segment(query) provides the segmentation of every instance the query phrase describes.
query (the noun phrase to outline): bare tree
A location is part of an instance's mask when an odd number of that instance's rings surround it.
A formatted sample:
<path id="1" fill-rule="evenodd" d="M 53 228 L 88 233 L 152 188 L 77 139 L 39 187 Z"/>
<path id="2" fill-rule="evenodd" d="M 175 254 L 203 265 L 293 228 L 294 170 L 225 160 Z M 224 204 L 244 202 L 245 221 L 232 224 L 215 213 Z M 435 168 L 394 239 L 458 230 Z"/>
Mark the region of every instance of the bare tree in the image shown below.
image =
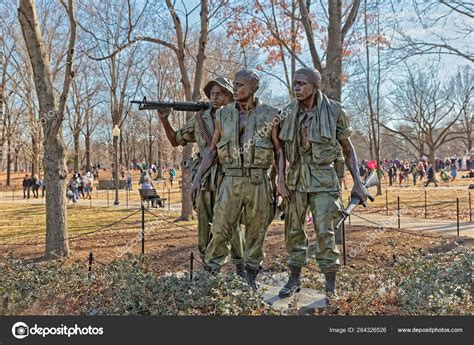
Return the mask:
<path id="1" fill-rule="evenodd" d="M 462 140 L 467 152 L 471 155 L 473 155 L 473 137 L 474 122 L 472 114 L 472 108 L 474 97 L 474 73 L 470 66 L 462 66 L 457 73 L 452 79 L 449 85 L 450 88 L 453 92 L 453 99 L 456 104 L 456 107 L 461 113 L 459 121 L 460 132 L 463 132 Z"/>
<path id="2" fill-rule="evenodd" d="M 69 127 L 73 136 L 74 154 L 74 169 L 79 172 L 80 166 L 80 137 L 81 133 L 86 133 L 86 152 L 90 147 L 90 137 L 95 126 L 91 126 L 91 115 L 93 108 L 103 102 L 97 99 L 100 89 L 100 84 L 95 73 L 94 66 L 90 66 L 90 61 L 86 61 L 84 56 L 78 63 L 75 72 L 75 77 L 72 81 L 72 95 L 70 105 L 67 109 Z M 90 154 L 86 169 L 90 170 Z"/>
<path id="3" fill-rule="evenodd" d="M 62 132 L 62 124 L 64 119 L 65 107 L 69 91 L 69 87 L 74 74 L 72 66 L 76 39 L 76 24 L 73 0 L 68 0 L 68 4 L 61 2 L 68 15 L 70 28 L 69 41 L 65 66 L 63 88 L 58 102 L 54 89 L 49 57 L 45 48 L 36 10 L 34 0 L 20 0 L 18 12 L 19 19 L 35 77 L 35 86 L 39 102 L 40 112 L 43 118 L 44 144 L 45 153 L 43 162 L 45 171 L 46 197 L 46 242 L 45 257 L 52 258 L 69 255 L 69 248 L 67 227 L 66 188 L 67 169 L 65 165 L 65 150 Z"/>
<path id="4" fill-rule="evenodd" d="M 381 82 L 380 55 L 380 23 L 377 11 L 377 31 L 376 38 L 377 59 L 376 82 L 375 92 L 374 93 L 371 87 L 371 70 L 369 44 L 368 13 L 367 4 L 367 0 L 364 0 L 364 23 L 365 41 L 366 63 L 366 91 L 370 122 L 370 132 L 371 136 L 370 140 L 371 144 L 371 157 L 377 161 L 377 173 L 379 177 L 379 182 L 377 186 L 377 195 L 382 195 L 381 180 L 380 153 L 380 86 Z M 378 11 L 378 1 L 376 5 Z"/>
<path id="5" fill-rule="evenodd" d="M 410 35 L 407 31 L 406 21 L 402 19 L 395 26 L 400 37 L 397 44 L 393 47 L 399 57 L 404 59 L 416 55 L 433 55 L 437 56 L 448 55 L 456 56 L 474 63 L 474 53 L 472 50 L 472 45 L 465 43 L 474 40 L 472 21 L 474 17 L 474 6 L 472 1 L 452 0 L 438 0 L 434 1 L 412 0 L 412 2 L 392 3 L 394 14 L 405 11 L 414 12 L 415 16 L 408 22 L 421 28 L 416 35 Z"/>
<path id="6" fill-rule="evenodd" d="M 165 2 L 167 13 L 171 17 L 173 25 L 172 26 L 174 39 L 160 38 L 158 33 L 156 37 L 137 35 L 135 37 L 135 32 L 140 30 L 143 11 L 137 15 L 134 16 L 132 2 L 127 0 L 127 18 L 128 22 L 125 43 L 123 40 L 115 42 L 113 51 L 107 53 L 99 57 L 91 57 L 97 60 L 110 60 L 115 58 L 118 53 L 138 42 L 150 42 L 170 49 L 175 55 L 178 68 L 180 72 L 181 82 L 185 100 L 199 100 L 203 74 L 203 69 L 208 38 L 209 24 L 210 15 L 209 4 L 207 0 L 200 0 L 200 19 L 198 45 L 197 52 L 193 61 L 189 56 L 188 43 L 189 18 L 197 7 L 189 10 L 185 7 L 181 18 L 175 8 L 174 2 L 167 0 Z M 182 194 L 182 205 L 181 216 L 177 220 L 189 220 L 192 215 L 192 206 L 191 195 L 188 183 L 183 183 Z M 192 152 L 192 145 L 187 145 L 183 151 L 183 159 L 181 165 L 183 173 L 182 178 L 184 182 L 188 180 L 187 172 L 184 168 L 184 161 L 190 157 Z M 157 17 L 160 24 L 158 32 L 163 32 L 163 23 L 168 22 L 161 17 Z M 84 30 L 93 36 L 96 35 L 83 27 Z M 189 68 L 192 61 L 194 64 L 194 68 Z M 146 3 L 144 9 L 148 8 Z M 189 119 L 192 114 L 188 114 Z"/>
<path id="7" fill-rule="evenodd" d="M 425 148 L 427 149 L 430 162 L 434 162 L 436 150 L 443 144 L 460 137 L 460 133 L 453 130 L 462 112 L 455 109 L 456 103 L 452 101 L 452 91 L 444 87 L 433 70 L 437 69 L 433 66 L 430 73 L 415 72 L 408 70 L 408 77 L 403 81 L 396 84 L 396 89 L 392 97 L 388 97 L 394 108 L 389 124 L 380 124 L 388 131 L 405 140 L 422 155 L 426 153 Z"/>

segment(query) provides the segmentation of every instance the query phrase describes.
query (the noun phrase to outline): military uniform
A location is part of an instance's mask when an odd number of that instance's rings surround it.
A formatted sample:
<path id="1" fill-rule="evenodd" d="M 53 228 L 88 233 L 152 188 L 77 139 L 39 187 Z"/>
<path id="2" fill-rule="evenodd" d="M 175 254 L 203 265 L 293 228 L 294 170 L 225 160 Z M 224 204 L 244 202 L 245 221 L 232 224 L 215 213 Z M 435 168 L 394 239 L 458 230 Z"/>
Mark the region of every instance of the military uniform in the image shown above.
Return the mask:
<path id="1" fill-rule="evenodd" d="M 243 142 L 240 143 L 240 132 L 239 127 L 240 111 L 236 102 L 230 103 L 216 112 L 216 127 L 222 136 L 217 145 L 217 152 L 219 161 L 223 168 L 223 178 L 220 185 L 214 212 L 212 238 L 206 250 L 205 261 L 207 266 L 213 270 L 219 270 L 221 266 L 225 264 L 235 227 L 242 213 L 245 226 L 244 256 L 246 267 L 257 272 L 264 258 L 263 245 L 268 226 L 271 222 L 274 214 L 274 201 L 268 172 L 274 160 L 274 150 L 271 135 L 272 120 L 279 114 L 277 109 L 257 101 L 256 107 L 248 113 L 246 122 Z"/>
<path id="2" fill-rule="evenodd" d="M 283 116 L 279 137 L 285 144 L 285 152 L 289 165 L 286 183 L 291 193 L 291 200 L 287 208 L 285 216 L 285 238 L 286 248 L 289 255 L 289 264 L 293 267 L 303 267 L 307 262 L 308 239 L 306 229 L 306 215 L 308 206 L 313 216 L 314 228 L 317 234 L 316 253 L 316 259 L 323 273 L 336 272 L 339 268 L 339 253 L 335 244 L 334 231 L 336 220 L 340 218 L 341 205 L 340 200 L 340 187 L 337 174 L 333 164 L 337 160 L 340 147 L 337 141 L 350 137 L 351 131 L 345 111 L 339 103 L 328 99 L 325 95 L 318 91 L 317 96 L 317 107 L 312 112 L 306 112 L 300 109 L 298 102 L 293 103 L 286 107 Z"/>
<path id="3" fill-rule="evenodd" d="M 202 188 L 195 201 L 198 220 L 198 250 L 203 261 L 205 250 L 211 239 L 211 226 L 213 215 L 213 211 L 216 199 L 217 188 L 220 168 L 218 163 L 214 163 L 201 180 Z M 202 159 L 209 149 L 209 145 L 206 140 L 206 134 L 212 136 L 215 126 L 210 110 L 206 110 L 197 113 L 188 121 L 184 127 L 176 131 L 176 141 L 184 147 L 187 143 L 196 142 L 199 149 L 199 157 L 193 161 L 190 167 L 190 183 L 193 183 L 196 174 Z M 243 263 L 243 233 L 238 224 L 233 233 L 231 251 L 232 260 L 235 265 Z"/>

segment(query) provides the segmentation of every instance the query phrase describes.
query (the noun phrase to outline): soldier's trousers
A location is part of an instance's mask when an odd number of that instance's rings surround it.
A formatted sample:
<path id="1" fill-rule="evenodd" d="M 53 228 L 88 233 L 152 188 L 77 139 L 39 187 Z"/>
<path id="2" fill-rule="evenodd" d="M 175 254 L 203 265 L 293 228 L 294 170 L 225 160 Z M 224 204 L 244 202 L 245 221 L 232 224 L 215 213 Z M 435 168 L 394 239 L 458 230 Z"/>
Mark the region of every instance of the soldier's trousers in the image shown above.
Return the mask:
<path id="1" fill-rule="evenodd" d="M 221 183 L 214 210 L 212 237 L 205 254 L 205 262 L 212 270 L 218 270 L 225 264 L 230 248 L 230 244 L 243 209 L 243 222 L 245 226 L 244 259 L 246 265 L 254 269 L 259 269 L 264 257 L 263 246 L 267 230 L 274 214 L 273 198 L 268 177 L 264 171 L 260 176 L 242 177 L 225 175 Z"/>
<path id="2" fill-rule="evenodd" d="M 338 219 L 340 219 L 340 207 L 339 193 L 320 192 L 310 193 L 293 191 L 291 194 L 291 200 L 288 206 L 285 216 L 285 242 L 287 251 L 289 255 L 289 265 L 301 267 L 307 264 L 308 260 L 308 238 L 306 228 L 306 214 L 309 207 L 313 217 L 313 225 L 316 232 L 316 259 L 322 272 L 333 272 L 338 271 L 340 266 L 339 257 L 339 252 L 335 243 L 335 235 L 334 230 Z"/>
<path id="3" fill-rule="evenodd" d="M 213 218 L 213 211 L 215 203 L 216 192 L 212 191 L 200 191 L 196 205 L 196 209 L 198 220 L 198 249 L 202 260 L 204 263 L 204 257 L 206 248 L 210 242 L 211 238 L 211 225 Z M 232 234 L 231 245 L 231 250 L 230 252 L 233 264 L 239 264 L 244 262 L 244 237 L 242 229 L 240 228 L 240 224 L 237 224 Z"/>

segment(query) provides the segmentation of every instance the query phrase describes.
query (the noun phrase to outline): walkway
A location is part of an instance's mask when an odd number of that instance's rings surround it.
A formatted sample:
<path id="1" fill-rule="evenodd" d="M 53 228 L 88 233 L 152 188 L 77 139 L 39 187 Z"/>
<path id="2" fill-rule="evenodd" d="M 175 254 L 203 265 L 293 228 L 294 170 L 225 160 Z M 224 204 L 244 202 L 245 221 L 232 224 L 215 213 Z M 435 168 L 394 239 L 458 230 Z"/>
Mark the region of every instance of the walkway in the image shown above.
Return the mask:
<path id="1" fill-rule="evenodd" d="M 453 235 L 457 235 L 457 225 L 456 220 L 452 220 L 430 219 L 401 216 L 400 221 L 400 229 L 424 232 L 431 232 L 446 235 L 446 234 Z M 375 226 L 375 223 L 391 228 L 398 228 L 398 220 L 396 215 L 387 215 L 372 213 L 354 213 L 356 214 L 351 216 L 351 225 L 363 225 L 367 226 L 370 225 Z M 474 223 L 466 222 L 460 222 L 459 231 L 461 236 L 474 237 Z M 364 219 L 357 217 L 358 216 L 363 217 Z M 346 224 L 348 224 L 348 220 L 346 220 Z"/>

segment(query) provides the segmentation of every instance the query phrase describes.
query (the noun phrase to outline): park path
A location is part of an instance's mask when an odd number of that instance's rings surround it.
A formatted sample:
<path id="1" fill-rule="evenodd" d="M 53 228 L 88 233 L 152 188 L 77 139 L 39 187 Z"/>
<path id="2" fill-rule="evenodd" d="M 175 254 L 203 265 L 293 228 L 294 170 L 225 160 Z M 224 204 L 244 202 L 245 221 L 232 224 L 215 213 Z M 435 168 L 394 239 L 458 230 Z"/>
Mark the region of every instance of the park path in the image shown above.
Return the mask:
<path id="1" fill-rule="evenodd" d="M 411 217 L 402 215 L 400 219 L 400 229 L 423 232 L 429 232 L 446 235 L 457 235 L 457 224 L 455 220 L 428 219 Z M 398 228 L 398 221 L 395 215 L 386 215 L 374 213 L 356 213 L 351 216 L 350 225 L 371 226 L 383 225 L 388 228 Z M 75 205 L 83 206 L 104 207 L 126 208 L 131 209 L 137 209 L 141 207 L 141 202 L 134 200 L 130 200 L 127 205 L 126 201 L 121 201 L 120 205 L 114 205 L 112 200 L 92 199 L 92 200 L 79 199 Z M 459 232 L 461 236 L 474 237 L 474 222 L 460 222 L 459 227 Z M 44 199 L 22 199 L 15 198 L 13 204 L 33 205 L 44 204 Z M 170 205 L 166 204 L 164 209 L 159 210 L 178 212 L 182 210 L 180 203 L 174 203 Z M 0 195 L 0 210 L 2 203 L 12 203 L 12 197 Z M 347 219 L 346 224 L 350 223 Z"/>
<path id="2" fill-rule="evenodd" d="M 402 215 L 400 218 L 400 229 L 422 232 L 429 232 L 444 235 L 457 235 L 457 224 L 456 220 L 428 219 L 411 217 Z M 376 226 L 376 224 L 383 225 L 388 228 L 398 228 L 398 220 L 396 215 L 386 215 L 374 213 L 356 213 L 351 216 L 351 225 L 371 226 Z M 474 237 L 474 222 L 460 222 L 459 227 L 459 232 L 460 236 Z M 346 220 L 346 224 L 349 224 L 348 220 Z"/>

